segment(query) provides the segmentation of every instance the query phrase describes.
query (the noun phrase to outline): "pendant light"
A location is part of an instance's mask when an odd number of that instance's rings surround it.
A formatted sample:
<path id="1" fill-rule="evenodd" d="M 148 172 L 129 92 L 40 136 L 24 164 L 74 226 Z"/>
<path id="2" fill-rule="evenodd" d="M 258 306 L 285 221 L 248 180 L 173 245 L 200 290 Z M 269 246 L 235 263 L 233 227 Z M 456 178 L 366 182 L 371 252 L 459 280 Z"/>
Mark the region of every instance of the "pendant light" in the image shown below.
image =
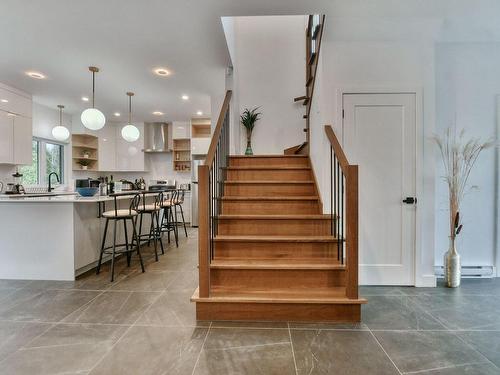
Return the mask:
<path id="1" fill-rule="evenodd" d="M 131 92 L 127 92 L 126 94 L 129 98 L 129 115 L 128 124 L 122 128 L 121 133 L 122 137 L 128 142 L 133 142 L 138 140 L 140 136 L 140 132 L 138 128 L 134 125 L 131 122 L 132 115 L 131 102 L 132 96 L 135 94 Z"/>
<path id="2" fill-rule="evenodd" d="M 91 130 L 98 130 L 102 128 L 105 124 L 106 119 L 103 113 L 99 110 L 94 107 L 95 77 L 95 73 L 99 72 L 99 68 L 90 66 L 89 70 L 92 74 L 92 107 L 87 109 L 82 112 L 81 117 L 81 121 L 83 125 L 87 128 Z"/>
<path id="3" fill-rule="evenodd" d="M 64 107 L 64 105 L 58 105 L 59 111 L 59 125 L 54 127 L 52 130 L 52 135 L 56 140 L 61 141 L 65 141 L 69 138 L 70 134 L 69 130 L 64 126 L 62 124 L 62 114 Z"/>

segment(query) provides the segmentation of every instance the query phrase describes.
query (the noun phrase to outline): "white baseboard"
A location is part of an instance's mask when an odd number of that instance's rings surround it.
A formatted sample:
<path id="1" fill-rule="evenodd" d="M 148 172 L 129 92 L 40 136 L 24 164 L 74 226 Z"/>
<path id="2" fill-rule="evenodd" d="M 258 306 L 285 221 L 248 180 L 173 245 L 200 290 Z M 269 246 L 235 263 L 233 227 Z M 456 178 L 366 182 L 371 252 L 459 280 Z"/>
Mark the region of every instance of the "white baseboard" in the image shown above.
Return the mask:
<path id="1" fill-rule="evenodd" d="M 428 275 L 423 275 L 417 278 L 415 287 L 436 287 L 437 283 L 437 279 L 435 275 L 433 274 L 426 274 Z"/>

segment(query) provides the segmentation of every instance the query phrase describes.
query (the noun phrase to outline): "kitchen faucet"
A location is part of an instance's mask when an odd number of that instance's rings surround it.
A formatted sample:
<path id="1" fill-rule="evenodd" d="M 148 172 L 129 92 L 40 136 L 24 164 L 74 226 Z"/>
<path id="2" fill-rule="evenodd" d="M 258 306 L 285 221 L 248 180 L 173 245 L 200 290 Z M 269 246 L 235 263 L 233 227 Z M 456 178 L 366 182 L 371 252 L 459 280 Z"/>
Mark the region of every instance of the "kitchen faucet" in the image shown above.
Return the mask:
<path id="1" fill-rule="evenodd" d="M 55 172 L 51 172 L 48 176 L 48 190 L 49 194 L 50 192 L 55 189 L 51 186 L 51 176 L 54 175 L 55 175 L 57 182 L 60 183 L 60 180 L 58 174 Z"/>

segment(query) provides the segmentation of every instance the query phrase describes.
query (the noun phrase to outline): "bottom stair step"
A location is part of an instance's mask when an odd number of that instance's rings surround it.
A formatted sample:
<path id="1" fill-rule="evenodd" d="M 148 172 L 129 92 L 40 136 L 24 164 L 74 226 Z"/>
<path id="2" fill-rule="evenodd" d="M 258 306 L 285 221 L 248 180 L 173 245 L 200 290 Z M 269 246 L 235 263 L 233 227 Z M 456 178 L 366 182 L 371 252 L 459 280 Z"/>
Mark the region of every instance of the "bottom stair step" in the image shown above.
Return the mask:
<path id="1" fill-rule="evenodd" d="M 329 322 L 359 322 L 361 318 L 361 304 L 366 303 L 366 299 L 351 299 L 345 298 L 345 288 L 333 288 L 314 290 L 293 291 L 284 289 L 280 290 L 247 292 L 243 290 L 214 288 L 209 298 L 200 298 L 197 289 L 191 299 L 196 303 L 197 320 L 242 320 L 253 321 L 257 320 L 278 321 L 306 321 Z"/>

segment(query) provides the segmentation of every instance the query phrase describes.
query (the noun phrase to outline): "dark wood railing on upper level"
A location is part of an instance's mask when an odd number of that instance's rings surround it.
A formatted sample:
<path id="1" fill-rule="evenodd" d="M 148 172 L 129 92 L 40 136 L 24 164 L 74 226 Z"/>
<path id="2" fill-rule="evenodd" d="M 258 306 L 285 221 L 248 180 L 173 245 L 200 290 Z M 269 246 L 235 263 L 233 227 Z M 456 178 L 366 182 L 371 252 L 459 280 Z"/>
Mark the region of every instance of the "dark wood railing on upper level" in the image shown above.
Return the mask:
<path id="1" fill-rule="evenodd" d="M 221 202 L 221 198 L 224 192 L 224 182 L 226 178 L 226 168 L 229 162 L 230 142 L 230 102 L 233 91 L 227 91 L 211 141 L 210 146 L 205 161 L 203 165 L 198 166 L 198 190 L 199 240 L 198 244 L 199 252 L 199 297 L 209 297 L 210 289 L 210 264 L 213 258 L 213 241 L 217 233 L 217 218 L 220 212 Z"/>
<path id="2" fill-rule="evenodd" d="M 338 257 L 341 263 L 345 263 L 346 271 L 346 294 L 348 298 L 354 299 L 358 299 L 358 166 L 349 164 L 348 160 L 331 126 L 327 125 L 325 131 L 330 144 L 330 196 L 331 212 L 332 216 L 331 221 L 331 234 L 338 238 Z"/>
<path id="3" fill-rule="evenodd" d="M 325 15 L 309 15 L 308 22 L 308 26 L 306 30 L 306 76 L 305 87 L 306 91 L 305 95 L 294 98 L 294 102 L 302 102 L 306 110 L 304 116 L 303 116 L 306 121 L 304 131 L 306 134 L 306 138 L 304 143 L 289 149 L 287 153 L 301 153 L 304 149 L 308 147 L 310 140 L 310 120 L 309 120 L 314 92 L 317 71 L 322 38 L 325 21 Z"/>

